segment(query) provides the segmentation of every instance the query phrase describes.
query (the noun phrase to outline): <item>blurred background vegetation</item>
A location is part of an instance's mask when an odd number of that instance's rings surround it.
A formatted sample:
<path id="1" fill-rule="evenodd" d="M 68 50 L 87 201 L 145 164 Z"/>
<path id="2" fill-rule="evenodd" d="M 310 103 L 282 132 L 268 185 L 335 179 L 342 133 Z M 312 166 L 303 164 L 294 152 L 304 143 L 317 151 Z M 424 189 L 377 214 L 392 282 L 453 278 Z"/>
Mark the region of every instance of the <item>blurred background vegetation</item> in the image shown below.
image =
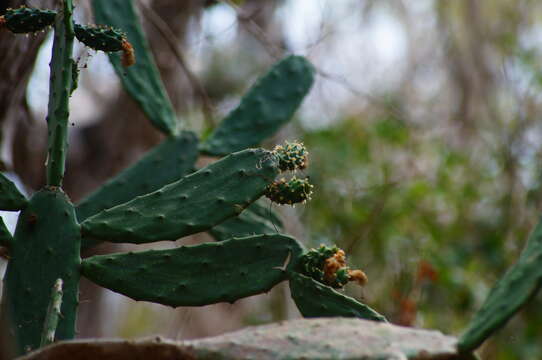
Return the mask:
<path id="1" fill-rule="evenodd" d="M 263 0 L 209 1 L 138 0 L 142 18 L 170 97 L 185 124 L 204 136 L 237 101 L 258 75 L 287 53 L 306 55 L 317 68 L 317 83 L 293 123 L 281 131 L 274 141 L 300 139 L 309 147 L 311 163 L 307 172 L 315 185 L 314 201 L 294 209 L 275 207 L 284 214 L 288 231 L 309 246 L 335 243 L 347 250 L 350 264 L 367 272 L 370 283 L 362 290 L 350 286 L 345 291 L 387 315 L 392 322 L 408 326 L 434 328 L 453 335 L 461 332 L 494 283 L 516 259 L 542 208 L 542 125 L 539 118 L 542 108 L 542 3 L 538 1 L 415 0 Z M 122 90 L 105 56 L 79 48 L 77 53 L 81 70 L 80 86 L 72 99 L 71 151 L 65 185 L 74 202 L 136 159 L 161 138 Z M 230 304 L 221 304 L 195 309 L 170 309 L 158 305 L 138 303 L 87 283 L 82 286 L 79 337 L 100 336 L 136 337 L 155 334 L 176 338 L 191 338 L 217 334 L 250 325 L 300 317 L 283 285 L 266 294 Z M 3 167 L 17 177 L 29 194 L 44 184 L 45 121 L 50 40 L 44 33 L 23 40 L 1 32 L 0 41 L 0 121 Z M 480 350 L 484 359 L 536 359 L 542 355 L 542 298 L 541 294 Z M 0 10 L 24 3 L 39 7 L 52 6 L 53 0 L 39 1 L 0 1 Z M 76 15 L 83 24 L 91 18 L 89 2 L 79 1 Z M 92 252 L 119 250 L 119 246 L 108 245 Z M 194 242 L 207 240 L 203 234 L 193 238 Z"/>

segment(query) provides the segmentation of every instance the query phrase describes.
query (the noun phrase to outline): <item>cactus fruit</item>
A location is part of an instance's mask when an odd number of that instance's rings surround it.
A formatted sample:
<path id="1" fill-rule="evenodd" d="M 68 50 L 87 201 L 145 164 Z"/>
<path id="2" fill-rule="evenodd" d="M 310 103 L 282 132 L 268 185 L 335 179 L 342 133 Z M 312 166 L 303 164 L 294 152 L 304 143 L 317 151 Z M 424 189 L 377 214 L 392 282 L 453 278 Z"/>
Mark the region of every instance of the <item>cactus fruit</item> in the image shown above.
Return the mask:
<path id="1" fill-rule="evenodd" d="M 276 284 L 286 279 L 286 273 L 296 266 L 302 249 L 295 239 L 282 235 L 260 235 L 249 237 L 232 239 L 227 241 L 180 247 L 166 250 L 151 250 L 142 252 L 94 256 L 84 260 L 82 266 L 83 275 L 98 284 L 137 300 L 151 301 L 175 307 L 180 306 L 198 306 L 222 302 L 233 302 L 241 298 L 269 291 Z"/>
<path id="2" fill-rule="evenodd" d="M 304 179 L 300 179 L 294 176 L 288 182 L 284 177 L 274 182 L 267 187 L 265 194 L 271 201 L 281 205 L 285 204 L 292 205 L 298 203 L 304 203 L 311 198 L 313 186 L 309 183 L 308 178 Z"/>
<path id="3" fill-rule="evenodd" d="M 268 151 L 261 149 L 249 149 L 228 156 L 194 173 L 151 193 L 110 209 L 104 210 L 82 222 L 83 235 L 114 242 L 122 242 L 143 243 L 164 240 L 176 240 L 181 237 L 209 229 L 227 219 L 240 213 L 263 194 L 267 185 L 278 173 L 276 158 Z"/>
<path id="4" fill-rule="evenodd" d="M 128 67 L 135 64 L 135 57 L 133 48 L 126 38 L 126 34 L 114 28 L 102 26 L 84 26 L 76 24 L 74 26 L 75 35 L 77 39 L 92 49 L 107 52 L 112 52 L 123 51 L 122 63 L 124 67 Z"/>
<path id="5" fill-rule="evenodd" d="M 302 315 L 309 318 L 316 317 L 355 317 L 370 320 L 386 322 L 384 317 L 366 305 L 359 302 L 352 298 L 342 294 L 329 287 L 324 285 L 317 281 L 300 273 L 292 272 L 289 275 L 289 280 L 291 295 Z"/>
<path id="6" fill-rule="evenodd" d="M 363 271 L 359 270 L 350 270 L 346 263 L 346 257 L 344 251 L 335 246 L 329 247 L 322 245 L 316 249 L 310 249 L 307 253 L 303 255 L 300 264 L 300 272 L 305 275 L 323 284 L 336 288 L 341 288 L 350 281 L 355 281 L 362 286 L 368 282 L 367 277 Z"/>
<path id="7" fill-rule="evenodd" d="M 94 0 L 92 2 L 96 23 L 110 27 L 122 29 L 127 35 L 129 41 L 133 47 L 137 61 L 133 66 L 125 68 L 119 55 L 115 53 L 109 53 L 109 58 L 126 91 L 141 107 L 143 111 L 157 129 L 169 136 L 174 135 L 177 131 L 178 121 L 173 106 L 170 101 L 160 78 L 159 72 L 153 58 L 132 1 L 128 0 Z"/>
<path id="8" fill-rule="evenodd" d="M 283 171 L 294 171 L 298 169 L 302 170 L 306 168 L 308 164 L 308 152 L 303 144 L 303 143 L 294 142 L 290 143 L 291 142 L 286 141 L 284 145 L 277 145 L 273 151 L 279 159 L 279 168 Z"/>
<path id="9" fill-rule="evenodd" d="M 262 141 L 272 135 L 283 125 L 289 121 L 312 86 L 314 79 L 314 69 L 310 63 L 302 57 L 296 56 L 290 56 L 276 64 L 265 76 L 258 80 L 255 84 L 242 99 L 240 105 L 223 120 L 201 147 L 202 152 L 209 155 L 220 156 L 249 147 L 257 146 Z"/>
<path id="10" fill-rule="evenodd" d="M 12 333 L 17 334 L 16 341 L 20 353 L 39 347 L 47 310 L 50 300 L 51 289 L 58 278 L 64 279 L 62 313 L 56 332 L 56 339 L 70 339 L 74 337 L 76 312 L 78 301 L 79 268 L 81 259 L 79 255 L 80 241 L 80 228 L 76 221 L 74 209 L 68 198 L 60 189 L 56 187 L 42 190 L 33 195 L 27 206 L 20 214 L 16 228 L 13 244 L 10 248 L 10 260 L 8 264 L 4 281 L 4 294 L 2 314 L 10 320 Z"/>
<path id="11" fill-rule="evenodd" d="M 27 199 L 19 191 L 13 182 L 9 180 L 6 176 L 0 173 L 0 210 L 17 211 L 23 209 L 27 204 Z"/>
<path id="12" fill-rule="evenodd" d="M 56 12 L 51 10 L 43 10 L 22 6 L 15 9 L 8 9 L 4 15 L 0 17 L 0 27 L 4 26 L 13 33 L 32 33 L 44 30 L 55 22 Z"/>

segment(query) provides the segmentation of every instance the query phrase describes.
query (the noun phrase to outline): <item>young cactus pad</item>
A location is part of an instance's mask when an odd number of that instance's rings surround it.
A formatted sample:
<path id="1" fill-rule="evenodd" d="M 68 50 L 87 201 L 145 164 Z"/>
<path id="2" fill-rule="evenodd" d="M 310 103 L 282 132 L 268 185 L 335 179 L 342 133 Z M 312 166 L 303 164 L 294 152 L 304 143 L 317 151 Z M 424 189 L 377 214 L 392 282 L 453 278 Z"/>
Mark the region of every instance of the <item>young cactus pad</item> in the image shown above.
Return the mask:
<path id="1" fill-rule="evenodd" d="M 133 65 L 135 62 L 135 57 L 133 48 L 126 38 L 126 35 L 118 30 L 109 27 L 85 26 L 74 24 L 74 31 L 77 39 L 92 49 L 107 52 L 112 52 L 123 51 L 122 65 L 126 67 Z"/>
<path id="2" fill-rule="evenodd" d="M 387 321 L 384 317 L 366 305 L 359 302 L 352 298 L 342 294 L 336 291 L 330 287 L 322 284 L 304 275 L 292 271 L 289 276 L 290 291 L 293 299 L 302 315 L 309 318 L 316 317 L 355 317 L 363 319 L 378 321 Z"/>
<path id="3" fill-rule="evenodd" d="M 27 203 L 27 199 L 19 192 L 14 183 L 10 181 L 7 177 L 0 172 L 0 210 L 15 211 L 21 210 L 25 207 Z"/>
<path id="4" fill-rule="evenodd" d="M 95 256 L 85 259 L 82 265 L 83 275 L 102 286 L 130 297 L 136 300 L 150 301 L 175 307 L 180 306 L 198 306 L 222 302 L 233 302 L 241 298 L 269 291 L 276 284 L 286 279 L 286 272 L 296 266 L 302 249 L 295 239 L 282 235 L 259 235 L 250 237 L 233 239 L 221 242 L 179 247 L 167 250 L 153 250 L 141 252 Z"/>
<path id="5" fill-rule="evenodd" d="M 305 58 L 297 56 L 290 56 L 279 62 L 263 77 L 259 79 L 256 83 L 242 99 L 240 105 L 223 120 L 201 147 L 201 151 L 209 155 L 221 156 L 250 147 L 256 146 L 272 135 L 283 125 L 289 121 L 312 86 L 314 78 L 314 68 Z"/>
<path id="6" fill-rule="evenodd" d="M 228 156 L 200 170 L 156 191 L 123 204 L 103 211 L 82 222 L 83 235 L 114 242 L 122 242 L 143 243 L 164 240 L 176 240 L 181 237 L 209 229 L 227 219 L 240 213 L 263 194 L 267 185 L 278 173 L 277 160 L 271 152 L 261 149 L 249 149 Z"/>
<path id="7" fill-rule="evenodd" d="M 76 221 L 74 209 L 66 195 L 59 188 L 41 190 L 32 197 L 28 205 L 21 213 L 18 220 L 13 243 L 10 249 L 10 260 L 8 264 L 4 281 L 5 287 L 2 314 L 9 318 L 13 332 L 17 337 L 16 342 L 19 347 L 19 353 L 39 347 L 45 319 L 49 303 L 51 290 L 56 280 L 60 278 L 64 281 L 63 293 L 62 314 L 56 332 L 56 339 L 70 339 L 74 337 L 76 311 L 78 300 L 79 268 L 81 259 L 79 255 L 80 241 L 80 228 Z"/>
<path id="8" fill-rule="evenodd" d="M 170 136 L 176 134 L 177 121 L 175 112 L 162 83 L 157 67 L 154 61 L 134 7 L 133 0 L 94 0 L 92 2 L 96 23 L 121 29 L 126 33 L 129 41 L 134 49 L 137 62 L 128 68 L 123 67 L 120 55 L 110 52 L 109 58 L 126 91 L 141 107 L 143 111 L 157 129 Z"/>
<path id="9" fill-rule="evenodd" d="M 13 33 L 32 33 L 44 30 L 55 22 L 56 12 L 51 10 L 43 10 L 22 6 L 15 9 L 8 9 L 4 15 L 0 17 L 0 27 L 4 26 Z"/>

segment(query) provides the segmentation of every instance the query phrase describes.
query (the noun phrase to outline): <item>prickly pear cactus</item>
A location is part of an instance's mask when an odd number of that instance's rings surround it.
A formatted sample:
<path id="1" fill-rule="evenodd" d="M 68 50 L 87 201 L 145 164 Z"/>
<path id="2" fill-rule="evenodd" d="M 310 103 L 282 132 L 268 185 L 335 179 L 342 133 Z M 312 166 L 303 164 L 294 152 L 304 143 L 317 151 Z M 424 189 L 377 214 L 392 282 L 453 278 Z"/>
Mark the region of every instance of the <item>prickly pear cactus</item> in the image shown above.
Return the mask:
<path id="1" fill-rule="evenodd" d="M 306 168 L 308 152 L 300 143 L 288 143 L 272 151 L 261 149 L 244 149 L 250 145 L 258 143 L 288 121 L 312 84 L 312 68 L 304 58 L 290 57 L 280 63 L 254 87 L 242 101 L 245 105 L 226 118 L 212 136 L 213 142 L 200 146 L 196 135 L 188 131 L 178 131 L 174 112 L 168 98 L 153 90 L 163 89 L 131 1 L 94 1 L 97 16 L 102 20 L 119 19 L 122 26 L 84 26 L 73 23 L 73 2 L 65 0 L 61 10 L 39 10 L 25 7 L 8 11 L 0 20 L 0 25 L 15 33 L 45 30 L 54 23 L 54 40 L 51 67 L 48 124 L 47 186 L 27 200 L 6 177 L 0 175 L 0 210 L 22 210 L 14 236 L 0 223 L 0 246 L 7 248 L 10 258 L 4 281 L 1 323 L 8 323 L 18 355 L 60 339 L 69 339 L 75 336 L 79 277 L 83 275 L 101 285 L 136 299 L 160 303 L 171 306 L 197 306 L 225 301 L 232 302 L 244 297 L 268 291 L 276 284 L 287 279 L 300 260 L 304 250 L 295 239 L 277 233 L 282 223 L 274 212 L 256 201 L 265 194 L 279 173 Z M 138 98 L 151 123 L 166 134 L 166 139 L 131 166 L 109 181 L 74 207 L 62 189 L 68 143 L 69 97 L 77 87 L 77 69 L 71 56 L 75 38 L 92 49 L 114 53 L 121 51 L 125 54 L 125 66 L 134 62 L 134 53 L 139 57 L 132 70 L 126 70 L 124 85 L 135 97 L 134 85 L 143 96 Z M 89 258 L 81 264 L 80 249 L 97 241 L 142 243 L 176 239 L 201 231 L 209 231 L 220 241 L 170 250 L 107 255 Z M 196 161 L 203 148 L 226 157 L 194 172 Z M 292 183 L 293 196 L 309 198 L 311 186 L 302 181 Z M 264 109 L 253 102 L 275 107 L 276 118 L 266 109 L 262 121 L 250 120 Z M 112 63 L 119 64 L 118 55 L 111 55 Z M 126 39 L 134 39 L 135 50 Z M 298 187 L 306 195 L 298 195 Z"/>

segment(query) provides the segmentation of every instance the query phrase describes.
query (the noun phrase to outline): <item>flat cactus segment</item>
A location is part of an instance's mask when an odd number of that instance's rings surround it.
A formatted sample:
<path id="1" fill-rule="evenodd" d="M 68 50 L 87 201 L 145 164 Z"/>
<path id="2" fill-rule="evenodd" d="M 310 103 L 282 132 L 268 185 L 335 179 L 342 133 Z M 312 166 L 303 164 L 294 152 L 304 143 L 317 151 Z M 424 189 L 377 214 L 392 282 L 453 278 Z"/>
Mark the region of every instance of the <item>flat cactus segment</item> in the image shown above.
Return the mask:
<path id="1" fill-rule="evenodd" d="M 158 70 L 154 61 L 133 5 L 133 0 L 95 0 L 92 2 L 96 21 L 99 24 L 121 29 L 127 34 L 128 39 L 135 51 L 136 63 L 128 68 L 123 67 L 120 55 L 115 53 L 109 54 L 110 60 L 126 91 L 140 106 L 155 127 L 167 135 L 173 135 L 176 131 L 177 122 L 175 112 L 162 83 Z"/>
<path id="2" fill-rule="evenodd" d="M 69 100 L 73 87 L 72 69 L 74 60 L 72 58 L 74 38 L 73 21 L 73 4 L 71 0 L 62 1 L 64 10 L 55 17 L 54 37 L 51 62 L 50 63 L 50 78 L 47 123 L 48 129 L 47 186 L 61 186 L 63 181 L 68 145 L 68 134 Z"/>
<path id="3" fill-rule="evenodd" d="M 2 218 L 0 216 L 0 246 L 4 246 L 9 247 L 11 246 L 13 242 L 13 238 L 11 234 L 7 228 Z"/>
<path id="4" fill-rule="evenodd" d="M 274 134 L 280 127 L 290 120 L 311 87 L 314 79 L 314 68 L 305 58 L 298 56 L 290 56 L 279 62 L 263 77 L 256 83 L 242 99 L 240 105 L 224 119 L 201 147 L 201 151 L 207 154 L 220 156 L 260 144 L 263 140 Z"/>
<path id="5" fill-rule="evenodd" d="M 17 211 L 23 209 L 27 204 L 27 199 L 19 191 L 13 182 L 9 180 L 6 176 L 0 173 L 0 210 Z"/>
<path id="6" fill-rule="evenodd" d="M 17 329 L 18 338 L 17 344 L 19 353 L 39 347 L 52 287 L 58 277 L 64 280 L 61 314 L 56 332 L 56 340 L 74 338 L 76 310 L 78 302 L 78 293 L 80 258 L 79 254 L 80 242 L 80 229 L 77 223 L 73 206 L 65 194 L 57 188 L 41 190 L 33 196 L 28 205 L 21 213 L 16 228 L 13 245 L 10 249 L 10 257 L 4 281 L 5 294 L 2 312 L 11 320 L 11 329 Z"/>
<path id="7" fill-rule="evenodd" d="M 115 29 L 103 26 L 100 27 L 84 26 L 75 23 L 74 30 L 76 38 L 90 48 L 106 52 L 114 52 L 122 50 L 122 43 L 125 39 L 125 34 Z"/>
<path id="8" fill-rule="evenodd" d="M 474 316 L 469 326 L 459 340 L 459 349 L 463 352 L 469 352 L 474 350 L 493 333 L 502 327 L 525 304 L 532 299 L 542 284 L 542 222 L 541 220 L 530 236 L 526 246 L 519 259 L 495 285 L 482 306 Z"/>
<path id="9" fill-rule="evenodd" d="M 82 274 L 97 284 L 137 300 L 149 301 L 171 306 L 199 306 L 222 302 L 233 302 L 241 298 L 269 291 L 276 284 L 286 279 L 286 272 L 296 265 L 302 250 L 298 242 L 293 238 L 282 235 L 261 235 L 250 237 L 233 239 L 221 242 L 207 243 L 191 246 L 183 246 L 173 249 L 95 256 L 85 259 L 82 265 Z"/>
<path id="10" fill-rule="evenodd" d="M 105 210 L 89 218 L 82 223 L 84 236 L 115 242 L 145 243 L 163 240 L 176 240 L 181 237 L 207 230 L 220 223 L 240 213 L 262 195 L 267 185 L 278 173 L 277 161 L 274 155 L 264 149 L 250 149 L 232 154 L 194 173 L 151 193 L 110 209 Z"/>
<path id="11" fill-rule="evenodd" d="M 252 209 L 261 206 L 255 202 L 240 214 L 212 228 L 209 232 L 217 241 L 223 241 L 235 237 L 240 237 L 258 234 L 275 234 L 283 229 L 283 225 L 281 220 L 273 222 L 276 217 L 276 214 L 267 217 L 261 216 L 257 213 L 260 209 L 255 211 Z"/>
<path id="12" fill-rule="evenodd" d="M 322 317 L 353 317 L 370 320 L 385 322 L 385 317 L 381 315 L 366 305 L 359 302 L 352 298 L 342 294 L 329 287 L 322 284 L 308 277 L 298 273 L 294 272 L 289 274 L 290 280 L 290 287 L 291 295 L 302 315 L 307 318 Z"/>
<path id="13" fill-rule="evenodd" d="M 9 30 L 14 33 L 32 33 L 44 30 L 55 22 L 56 12 L 51 10 L 43 10 L 22 6 L 15 9 L 8 9 L 4 15 L 0 17 L 0 25 L 4 25 Z"/>
<path id="14" fill-rule="evenodd" d="M 80 202 L 75 209 L 80 223 L 101 211 L 129 201 L 137 197 L 157 190 L 168 184 L 175 182 L 192 171 L 198 156 L 198 139 L 194 133 L 186 131 L 175 137 L 168 138 L 147 153 L 137 162 L 119 174 Z"/>

